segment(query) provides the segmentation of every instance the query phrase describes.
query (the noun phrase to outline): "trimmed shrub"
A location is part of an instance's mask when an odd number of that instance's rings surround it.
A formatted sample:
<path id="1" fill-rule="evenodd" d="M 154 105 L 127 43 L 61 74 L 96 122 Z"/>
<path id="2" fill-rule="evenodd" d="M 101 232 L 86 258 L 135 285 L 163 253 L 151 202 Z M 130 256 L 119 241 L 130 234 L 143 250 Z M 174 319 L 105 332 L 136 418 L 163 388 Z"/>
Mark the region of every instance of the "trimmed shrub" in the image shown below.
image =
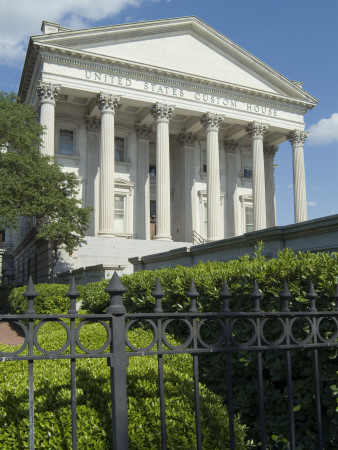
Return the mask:
<path id="1" fill-rule="evenodd" d="M 37 284 L 34 286 L 38 295 L 34 301 L 35 310 L 37 314 L 64 314 L 68 312 L 70 302 L 68 297 L 66 297 L 66 293 L 69 289 L 69 285 L 59 284 Z M 24 314 L 27 308 L 27 298 L 23 295 L 26 290 L 26 286 L 15 288 L 10 292 L 8 301 L 10 310 L 13 314 Z M 82 286 L 78 286 L 79 292 L 84 288 Z"/>
<path id="2" fill-rule="evenodd" d="M 282 303 L 279 299 L 284 279 L 288 282 L 289 288 L 294 298 L 290 303 L 290 310 L 295 311 L 309 311 L 310 301 L 305 297 L 312 281 L 319 296 L 316 301 L 317 309 L 323 311 L 336 309 L 332 298 L 338 278 L 338 265 L 337 254 L 301 252 L 296 254 L 288 248 L 279 253 L 278 258 L 267 260 L 261 253 L 262 247 L 258 246 L 255 257 L 244 256 L 235 261 L 200 263 L 193 267 L 178 267 L 152 271 L 143 271 L 121 278 L 128 291 L 124 296 L 124 303 L 128 312 L 152 312 L 156 303 L 151 294 L 158 276 L 164 292 L 163 305 L 164 311 L 188 311 L 190 303 L 186 293 L 193 277 L 200 295 L 197 301 L 197 306 L 200 311 L 219 311 L 221 307 L 219 296 L 224 280 L 228 282 L 232 297 L 230 304 L 232 311 L 252 311 L 254 303 L 250 295 L 252 291 L 254 280 L 257 280 L 262 291 L 261 307 L 263 311 L 281 311 Z M 285 359 L 285 354 L 281 351 L 263 352 L 266 427 L 268 436 L 268 444 L 273 448 L 286 448 L 288 440 L 288 414 Z M 314 395 L 314 366 L 312 349 L 297 350 L 291 351 L 293 376 L 296 431 L 296 440 L 305 448 L 312 448 L 316 441 L 317 427 L 316 409 Z M 241 418 L 248 427 L 248 438 L 258 446 L 260 441 L 258 414 L 257 374 L 256 352 L 242 352 L 232 355 L 235 410 L 241 414 Z M 320 382 L 325 449 L 333 449 L 338 441 L 338 396 L 337 347 L 319 350 Z M 225 366 L 225 355 L 218 353 L 200 357 L 200 380 L 226 401 Z M 83 304 L 86 309 L 98 311 L 105 309 L 108 304 L 107 294 L 96 296 L 93 307 L 90 300 L 91 285 L 87 285 Z M 268 337 L 278 334 L 278 324 L 272 326 L 268 331 Z M 322 333 L 330 333 L 330 327 L 323 322 Z M 249 331 L 243 328 L 241 337 L 245 339 L 248 335 Z M 95 285 L 95 289 L 104 288 L 106 281 Z M 217 341 L 210 329 L 209 337 L 213 342 Z M 299 324 L 299 332 L 302 333 L 304 324 Z M 175 337 L 179 336 L 180 330 L 176 330 Z"/>
<path id="3" fill-rule="evenodd" d="M 34 366 L 35 410 L 35 448 L 71 448 L 70 371 L 69 361 L 59 360 L 57 361 L 35 361 Z M 79 359 L 77 363 L 77 388 L 78 444 L 79 448 L 111 449 L 111 425 L 109 369 L 105 359 Z M 157 357 L 131 357 L 128 369 L 128 398 L 129 440 L 131 449 L 160 449 L 160 421 L 157 379 Z M 165 356 L 164 368 L 168 448 L 183 449 L 196 448 L 192 368 L 190 355 Z M 0 395 L 0 445 L 2 449 L 23 448 L 28 447 L 28 422 L 27 361 L 3 362 Z M 228 420 L 226 410 L 219 397 L 200 384 L 203 448 L 209 449 L 229 449 Z M 39 332 L 39 343 L 43 348 L 54 349 L 62 347 L 65 338 L 59 324 L 51 323 L 44 325 Z M 91 324 L 87 330 L 83 328 L 80 338 L 83 343 L 91 348 L 98 348 L 106 337 L 103 327 L 98 324 Z M 129 332 L 129 338 L 141 347 L 145 346 L 150 340 L 149 332 L 142 330 Z M 237 449 L 245 449 L 244 440 L 245 430 L 237 418 L 235 423 L 236 429 Z M 7 347 L 1 346 L 1 350 Z"/>

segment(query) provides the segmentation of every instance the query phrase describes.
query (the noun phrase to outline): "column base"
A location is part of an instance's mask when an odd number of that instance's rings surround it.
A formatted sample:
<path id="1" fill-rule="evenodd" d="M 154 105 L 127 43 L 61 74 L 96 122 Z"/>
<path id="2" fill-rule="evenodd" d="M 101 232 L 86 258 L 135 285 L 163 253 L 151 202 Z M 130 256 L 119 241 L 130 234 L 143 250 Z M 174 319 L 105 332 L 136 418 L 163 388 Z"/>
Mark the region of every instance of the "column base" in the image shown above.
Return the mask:
<path id="1" fill-rule="evenodd" d="M 156 240 L 167 241 L 172 241 L 172 237 L 169 235 L 156 235 L 154 239 Z"/>
<path id="2" fill-rule="evenodd" d="M 103 237 L 115 237 L 115 235 L 113 231 L 100 231 L 96 234 L 98 234 L 98 236 Z"/>

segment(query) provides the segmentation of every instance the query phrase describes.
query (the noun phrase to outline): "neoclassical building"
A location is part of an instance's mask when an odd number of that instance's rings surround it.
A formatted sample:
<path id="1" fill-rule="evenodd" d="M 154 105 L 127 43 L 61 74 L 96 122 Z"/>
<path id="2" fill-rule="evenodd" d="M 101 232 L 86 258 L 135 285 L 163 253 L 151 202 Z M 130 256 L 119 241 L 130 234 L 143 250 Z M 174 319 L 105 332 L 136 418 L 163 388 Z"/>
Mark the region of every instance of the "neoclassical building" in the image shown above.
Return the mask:
<path id="1" fill-rule="evenodd" d="M 67 170 L 76 172 L 81 181 L 80 194 L 84 205 L 94 207 L 88 238 L 107 246 L 125 242 L 127 238 L 139 241 L 164 241 L 168 243 L 188 243 L 217 240 L 276 225 L 274 170 L 274 157 L 281 143 L 289 139 L 293 150 L 294 198 L 295 223 L 307 220 L 303 147 L 307 134 L 304 130 L 304 116 L 318 101 L 302 88 L 302 83 L 289 80 L 196 17 L 181 18 L 75 30 L 64 28 L 54 23 L 42 22 L 42 34 L 30 38 L 19 91 L 21 99 L 39 108 L 40 120 L 45 129 L 41 151 L 53 157 Z M 82 267 L 78 258 L 74 267 Z M 73 266 L 68 257 L 67 267 Z"/>

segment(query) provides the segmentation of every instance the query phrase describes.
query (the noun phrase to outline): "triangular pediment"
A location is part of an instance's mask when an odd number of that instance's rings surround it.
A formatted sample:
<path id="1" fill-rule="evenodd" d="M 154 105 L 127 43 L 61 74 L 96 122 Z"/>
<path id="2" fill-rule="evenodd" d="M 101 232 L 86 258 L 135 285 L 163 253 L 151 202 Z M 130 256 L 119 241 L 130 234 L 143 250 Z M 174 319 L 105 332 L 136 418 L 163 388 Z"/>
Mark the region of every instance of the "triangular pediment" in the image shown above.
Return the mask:
<path id="1" fill-rule="evenodd" d="M 227 85 L 233 88 L 246 89 L 260 93 L 280 96 L 315 104 L 316 100 L 297 84 L 289 80 L 242 48 L 194 16 L 185 18 L 173 19 L 79 30 L 70 30 L 62 29 L 57 33 L 48 34 L 33 37 L 33 43 L 36 45 L 82 53 L 84 57 L 110 59 L 126 65 L 142 66 L 146 69 L 160 71 L 169 76 L 181 77 L 185 79 L 190 76 L 193 80 L 199 78 L 204 82 L 218 83 Z"/>

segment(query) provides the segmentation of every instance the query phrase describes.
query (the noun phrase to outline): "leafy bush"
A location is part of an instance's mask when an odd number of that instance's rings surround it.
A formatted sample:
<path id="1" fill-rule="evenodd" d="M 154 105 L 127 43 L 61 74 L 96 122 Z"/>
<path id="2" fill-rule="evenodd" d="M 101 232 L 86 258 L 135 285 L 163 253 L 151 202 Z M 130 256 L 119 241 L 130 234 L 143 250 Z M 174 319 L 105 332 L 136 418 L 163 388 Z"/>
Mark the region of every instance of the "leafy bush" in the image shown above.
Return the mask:
<path id="1" fill-rule="evenodd" d="M 63 314 L 68 312 L 70 302 L 68 297 L 66 297 L 66 293 L 69 289 L 69 285 L 57 284 L 38 284 L 34 286 L 38 296 L 35 298 L 34 303 L 35 310 L 37 314 Z M 23 295 L 26 291 L 26 287 L 13 288 L 9 296 L 9 305 L 10 311 L 14 314 L 24 314 L 27 309 L 27 298 Z M 84 287 L 78 286 L 79 292 Z"/>
<path id="2" fill-rule="evenodd" d="M 35 361 L 34 366 L 35 424 L 35 448 L 71 448 L 70 372 L 69 361 L 59 360 L 57 361 Z M 109 369 L 105 359 L 79 359 L 77 363 L 77 402 L 78 424 L 78 448 L 106 449 L 111 448 L 111 422 Z M 159 403 L 157 383 L 157 357 L 131 357 L 128 369 L 128 397 L 129 441 L 131 449 L 160 449 L 160 426 Z M 168 448 L 177 449 L 189 449 L 195 447 L 194 403 L 191 355 L 173 356 L 166 356 L 164 367 Z M 0 397 L 0 445 L 2 449 L 28 448 L 28 422 L 27 361 L 16 362 L 2 362 Z M 200 385 L 203 445 L 207 449 L 229 449 L 228 420 L 226 410 L 219 397 Z M 56 349 L 63 345 L 65 337 L 59 325 L 55 323 L 44 324 L 39 333 L 39 343 L 43 348 Z M 97 324 L 83 326 L 80 339 L 87 347 L 98 348 L 106 337 L 102 326 Z M 129 332 L 129 338 L 141 347 L 145 346 L 150 340 L 149 332 L 142 330 Z M 244 449 L 244 427 L 236 420 L 237 449 Z M 6 346 L 0 346 L 3 351 Z"/>
<path id="3" fill-rule="evenodd" d="M 258 246 L 255 257 L 244 256 L 235 261 L 200 263 L 193 267 L 178 267 L 152 271 L 142 271 L 121 278 L 128 291 L 124 296 L 124 303 L 128 312 L 152 312 L 156 303 L 151 294 L 158 276 L 164 292 L 163 307 L 164 311 L 187 311 L 191 303 L 186 293 L 193 277 L 200 295 L 197 301 L 197 306 L 200 311 L 219 311 L 221 306 L 219 296 L 224 280 L 227 280 L 232 296 L 230 303 L 232 311 L 251 311 L 255 303 L 250 295 L 253 289 L 254 280 L 257 280 L 262 291 L 261 307 L 263 311 L 280 311 L 283 305 L 279 298 L 283 281 L 287 280 L 293 299 L 290 303 L 290 309 L 294 311 L 304 311 L 310 309 L 310 302 L 306 297 L 311 281 L 319 295 L 315 303 L 319 311 L 334 310 L 335 306 L 332 298 L 338 278 L 338 265 L 337 254 L 304 252 L 296 254 L 289 249 L 282 250 L 276 259 L 266 260 Z M 263 360 L 265 387 L 266 422 L 269 445 L 273 448 L 286 448 L 288 439 L 288 415 L 285 356 L 281 351 L 263 352 Z M 291 352 L 294 389 L 294 399 L 297 443 L 303 444 L 303 448 L 313 448 L 317 433 L 315 400 L 313 395 L 314 377 L 313 351 L 308 349 L 302 350 L 298 349 Z M 240 413 L 243 421 L 248 427 L 248 436 L 257 446 L 260 440 L 258 417 L 257 364 L 255 352 L 242 352 L 232 356 L 235 410 Z M 320 382 L 325 448 L 330 450 L 338 441 L 338 395 L 337 348 L 332 347 L 319 352 Z M 200 374 L 202 382 L 226 400 L 225 367 L 225 355 L 218 353 L 200 357 Z M 101 294 L 90 296 L 91 285 L 87 285 L 83 304 L 86 309 L 98 312 L 105 309 L 108 304 L 108 296 L 102 292 L 107 282 L 95 283 L 95 288 Z M 272 336 L 278 332 L 278 324 L 267 331 Z M 241 332 L 243 340 L 250 333 L 244 327 Z M 299 332 L 303 332 L 301 324 Z M 209 337 L 213 338 L 212 330 Z"/>

